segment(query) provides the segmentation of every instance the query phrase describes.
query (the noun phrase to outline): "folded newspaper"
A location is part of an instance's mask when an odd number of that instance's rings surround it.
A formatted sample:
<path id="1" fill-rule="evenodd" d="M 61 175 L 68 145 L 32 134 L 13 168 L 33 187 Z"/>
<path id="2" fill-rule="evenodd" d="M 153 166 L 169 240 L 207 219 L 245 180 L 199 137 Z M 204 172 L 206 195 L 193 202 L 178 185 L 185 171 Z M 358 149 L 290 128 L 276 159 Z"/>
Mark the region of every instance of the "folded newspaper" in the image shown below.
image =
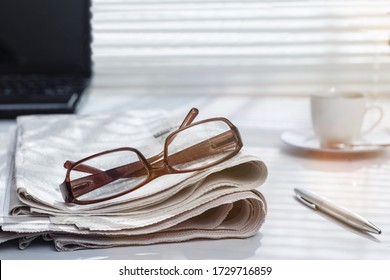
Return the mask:
<path id="1" fill-rule="evenodd" d="M 20 248 L 26 248 L 34 238 L 41 236 L 46 240 L 53 241 L 57 250 L 62 251 L 90 248 L 103 248 L 116 246 L 137 245 L 184 241 L 194 239 L 247 238 L 257 233 L 265 219 L 267 208 L 266 201 L 257 188 L 265 182 L 267 175 L 266 165 L 258 158 L 246 152 L 244 148 L 234 157 L 220 164 L 201 171 L 161 176 L 133 192 L 108 201 L 85 205 L 65 204 L 58 186 L 64 181 L 66 171 L 63 165 L 66 160 L 77 160 L 101 151 L 122 147 L 135 147 L 147 157 L 161 152 L 165 138 L 168 134 L 179 126 L 184 116 L 165 111 L 147 110 L 85 116 L 75 115 L 33 116 L 18 117 L 17 121 L 15 155 L 10 184 L 8 189 L 9 201 L 9 215 L 4 218 L 0 235 L 0 243 L 15 238 L 19 239 Z"/>

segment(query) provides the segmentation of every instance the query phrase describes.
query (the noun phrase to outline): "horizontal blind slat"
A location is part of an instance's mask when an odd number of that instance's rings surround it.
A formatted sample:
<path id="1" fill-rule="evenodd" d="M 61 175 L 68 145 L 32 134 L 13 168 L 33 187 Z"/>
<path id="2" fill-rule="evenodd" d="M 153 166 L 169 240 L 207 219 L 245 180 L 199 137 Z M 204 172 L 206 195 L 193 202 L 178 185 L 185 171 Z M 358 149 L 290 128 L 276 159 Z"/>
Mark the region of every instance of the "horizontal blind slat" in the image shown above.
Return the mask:
<path id="1" fill-rule="evenodd" d="M 285 94 L 289 95 L 306 94 L 311 90 L 329 85 L 337 85 L 345 88 L 356 87 L 380 94 L 390 94 L 388 77 L 390 61 L 390 4 L 384 1 L 242 1 L 144 0 L 94 0 L 93 5 L 94 54 L 95 78 L 93 84 L 95 88 L 113 86 L 119 89 L 127 87 L 138 89 L 132 92 L 162 93 L 177 92 L 191 94 L 200 90 L 211 93 L 218 92 L 228 94 Z"/>

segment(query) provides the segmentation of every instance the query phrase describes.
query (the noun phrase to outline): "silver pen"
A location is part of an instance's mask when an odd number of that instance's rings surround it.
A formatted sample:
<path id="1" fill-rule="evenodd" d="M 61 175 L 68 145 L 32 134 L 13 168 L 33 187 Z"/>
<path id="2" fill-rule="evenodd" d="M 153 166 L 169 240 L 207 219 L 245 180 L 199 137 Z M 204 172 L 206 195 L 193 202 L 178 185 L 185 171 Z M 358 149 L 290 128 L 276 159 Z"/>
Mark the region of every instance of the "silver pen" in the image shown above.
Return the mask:
<path id="1" fill-rule="evenodd" d="M 331 201 L 315 193 L 315 192 L 298 188 L 294 189 L 297 198 L 299 201 L 313 209 L 321 211 L 331 216 L 336 218 L 340 221 L 344 223 L 357 229 L 377 234 L 381 234 L 381 230 L 376 226 L 363 217 L 355 213 L 348 209 L 338 205 Z"/>

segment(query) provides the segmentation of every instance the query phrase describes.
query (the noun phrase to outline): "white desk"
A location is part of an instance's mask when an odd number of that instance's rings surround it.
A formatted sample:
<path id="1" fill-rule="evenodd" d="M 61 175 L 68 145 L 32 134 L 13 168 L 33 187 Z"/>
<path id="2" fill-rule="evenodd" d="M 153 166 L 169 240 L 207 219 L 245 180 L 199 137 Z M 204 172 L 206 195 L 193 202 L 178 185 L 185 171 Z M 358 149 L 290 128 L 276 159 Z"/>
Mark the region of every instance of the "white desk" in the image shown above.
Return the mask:
<path id="1" fill-rule="evenodd" d="M 379 154 L 373 154 L 337 157 L 295 150 L 281 143 L 279 137 L 282 132 L 289 129 L 306 129 L 310 127 L 308 102 L 306 98 L 224 97 L 181 96 L 157 97 L 141 96 L 133 97 L 123 94 L 100 94 L 91 95 L 80 113 L 96 113 L 113 110 L 162 108 L 187 112 L 190 107 L 198 107 L 200 111 L 200 118 L 214 116 L 224 116 L 232 120 L 242 133 L 244 144 L 265 161 L 269 170 L 269 178 L 260 189 L 267 199 L 269 210 L 266 221 L 258 234 L 252 238 L 241 240 L 198 240 L 181 243 L 88 250 L 72 252 L 56 252 L 52 243 L 40 241 L 34 242 L 26 250 L 19 250 L 15 241 L 0 245 L 0 259 L 390 259 L 390 153 L 386 150 Z M 293 187 L 303 187 L 318 191 L 341 204 L 354 210 L 366 217 L 382 229 L 382 235 L 376 236 L 361 233 L 348 228 L 306 207 L 295 200 L 293 194 Z M 380 129 L 389 128 L 390 112 L 390 101 L 380 101 L 384 105 L 387 116 Z M 6 129 L 14 122 L 3 122 L 0 126 L 1 137 L 5 138 Z"/>

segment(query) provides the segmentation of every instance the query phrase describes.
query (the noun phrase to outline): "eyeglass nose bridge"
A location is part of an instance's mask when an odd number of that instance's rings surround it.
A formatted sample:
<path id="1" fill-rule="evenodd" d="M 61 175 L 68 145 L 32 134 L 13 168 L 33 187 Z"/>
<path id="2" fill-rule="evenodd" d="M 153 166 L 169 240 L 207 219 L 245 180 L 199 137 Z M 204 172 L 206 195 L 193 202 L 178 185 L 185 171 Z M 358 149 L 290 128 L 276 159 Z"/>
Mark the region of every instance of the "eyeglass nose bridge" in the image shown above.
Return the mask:
<path id="1" fill-rule="evenodd" d="M 174 169 L 173 169 L 167 164 L 165 160 L 163 160 L 161 161 L 156 163 L 148 164 L 149 166 L 149 172 L 148 181 L 164 175 L 176 173 Z"/>

